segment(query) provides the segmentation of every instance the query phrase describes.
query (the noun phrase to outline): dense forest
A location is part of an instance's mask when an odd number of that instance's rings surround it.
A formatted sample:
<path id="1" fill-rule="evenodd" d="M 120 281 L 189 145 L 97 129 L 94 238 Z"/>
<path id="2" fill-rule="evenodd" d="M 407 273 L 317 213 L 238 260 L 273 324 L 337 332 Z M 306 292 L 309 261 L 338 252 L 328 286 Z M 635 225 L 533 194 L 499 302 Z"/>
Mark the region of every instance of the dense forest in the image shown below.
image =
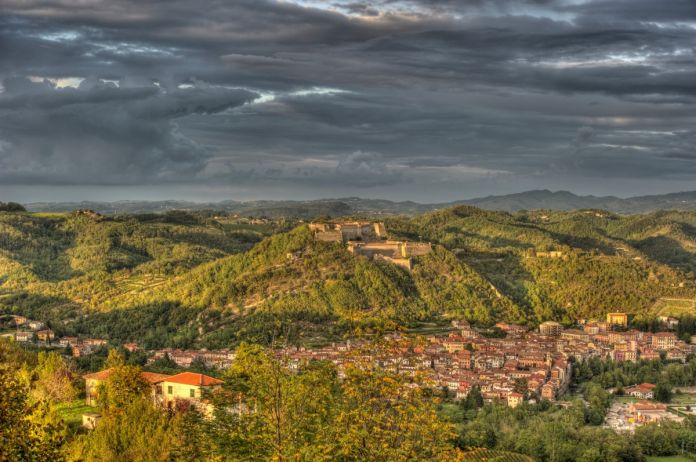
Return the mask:
<path id="1" fill-rule="evenodd" d="M 504 320 L 534 325 L 548 319 L 570 324 L 579 318 L 598 318 L 610 311 L 626 311 L 641 323 L 682 304 L 692 304 L 696 294 L 696 212 L 660 212 L 624 217 L 600 210 L 564 212 L 540 211 L 511 213 L 486 211 L 468 206 L 459 206 L 412 217 L 391 217 L 384 220 L 391 238 L 433 242 L 433 252 L 415 259 L 413 271 L 351 254 L 340 244 L 315 241 L 306 224 L 296 220 L 252 220 L 213 211 L 104 216 L 87 210 L 65 213 L 0 212 L 0 312 L 23 314 L 46 321 L 59 334 L 89 335 L 121 342 L 135 339 L 148 347 L 171 346 L 232 346 L 242 341 L 268 343 L 281 336 L 292 341 L 326 341 L 343 335 L 415 327 L 423 323 L 446 323 L 448 319 L 464 318 L 483 326 Z"/>

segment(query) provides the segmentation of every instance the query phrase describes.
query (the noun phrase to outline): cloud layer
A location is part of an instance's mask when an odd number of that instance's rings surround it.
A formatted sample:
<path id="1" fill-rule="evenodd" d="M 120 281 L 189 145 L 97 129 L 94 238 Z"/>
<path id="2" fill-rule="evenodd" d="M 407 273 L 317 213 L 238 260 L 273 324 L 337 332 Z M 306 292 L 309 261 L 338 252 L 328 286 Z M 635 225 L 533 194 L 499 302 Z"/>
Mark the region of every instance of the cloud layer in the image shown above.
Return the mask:
<path id="1" fill-rule="evenodd" d="M 144 2 L 133 0 L 4 0 L 0 28 L 0 194 L 35 200 L 47 187 L 78 188 L 82 195 L 87 185 L 146 190 L 183 191 L 199 198 L 362 195 L 431 201 L 516 191 L 536 187 L 563 188 L 585 193 L 637 194 L 690 188 L 696 176 L 696 9 L 690 0 L 407 0 L 352 1 L 180 0 Z"/>

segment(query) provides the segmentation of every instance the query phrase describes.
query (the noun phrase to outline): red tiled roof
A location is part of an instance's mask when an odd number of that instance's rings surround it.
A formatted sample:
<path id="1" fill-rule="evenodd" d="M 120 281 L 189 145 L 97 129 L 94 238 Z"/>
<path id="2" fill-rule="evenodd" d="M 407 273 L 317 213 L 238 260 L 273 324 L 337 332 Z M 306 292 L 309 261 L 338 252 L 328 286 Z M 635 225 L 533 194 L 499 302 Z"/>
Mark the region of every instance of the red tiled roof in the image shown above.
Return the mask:
<path id="1" fill-rule="evenodd" d="M 111 370 L 112 369 L 104 369 L 106 370 L 99 371 L 97 372 L 84 375 L 85 380 L 86 379 L 101 380 L 105 380 L 109 377 Z"/>
<path id="2" fill-rule="evenodd" d="M 189 372 L 185 372 L 167 377 L 160 381 L 164 381 L 188 385 L 199 386 L 205 386 L 218 385 L 223 383 L 223 381 L 206 375 L 197 373 Z"/>
<path id="3" fill-rule="evenodd" d="M 666 404 L 643 402 L 633 403 L 632 407 L 637 411 L 649 411 L 662 410 L 666 410 Z"/>
<path id="4" fill-rule="evenodd" d="M 169 375 L 155 373 L 149 372 L 142 372 L 142 377 L 150 383 L 152 384 L 160 382 L 170 377 Z M 107 380 L 111 372 L 111 369 L 106 369 L 101 371 L 89 374 L 84 375 L 84 379 L 90 379 L 102 381 Z"/>
<path id="5" fill-rule="evenodd" d="M 144 379 L 151 383 L 157 383 L 162 381 L 168 377 L 170 377 L 168 375 L 149 372 L 142 372 L 142 375 Z"/>

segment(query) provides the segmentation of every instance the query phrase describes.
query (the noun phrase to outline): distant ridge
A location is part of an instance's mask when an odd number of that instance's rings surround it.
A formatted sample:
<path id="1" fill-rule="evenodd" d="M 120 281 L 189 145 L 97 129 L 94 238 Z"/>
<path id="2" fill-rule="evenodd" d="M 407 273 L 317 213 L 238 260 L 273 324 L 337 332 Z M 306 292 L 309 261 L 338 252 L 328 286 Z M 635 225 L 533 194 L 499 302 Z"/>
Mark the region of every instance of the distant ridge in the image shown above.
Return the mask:
<path id="1" fill-rule="evenodd" d="M 534 190 L 521 193 L 497 196 L 491 196 L 463 201 L 464 203 L 486 209 L 513 212 L 521 210 L 535 210 L 539 209 L 560 210 L 564 211 L 590 208 L 607 210 L 611 212 L 624 214 L 645 213 L 666 209 L 675 210 L 690 210 L 696 208 L 696 191 L 681 192 L 659 195 L 652 195 L 638 196 L 624 199 L 613 196 L 579 196 L 567 191 Z"/>
<path id="2" fill-rule="evenodd" d="M 355 197 L 301 201 L 287 201 L 269 200 L 240 202 L 231 200 L 202 203 L 172 200 L 160 201 L 126 201 L 104 202 L 87 201 L 77 202 L 39 202 L 25 204 L 27 210 L 37 212 L 66 212 L 78 209 L 91 209 L 103 214 L 128 214 L 165 213 L 172 210 L 213 210 L 252 216 L 311 218 L 324 215 L 333 216 L 364 214 L 400 214 L 413 215 L 457 205 L 471 205 L 490 210 L 513 212 L 540 209 L 565 211 L 581 209 L 601 209 L 620 214 L 647 213 L 660 210 L 696 210 L 696 191 L 681 192 L 659 195 L 638 196 L 624 199 L 612 196 L 580 196 L 567 191 L 552 191 L 544 189 L 505 195 L 484 197 L 444 203 L 423 204 L 410 201 L 394 201 L 379 199 L 367 199 Z"/>

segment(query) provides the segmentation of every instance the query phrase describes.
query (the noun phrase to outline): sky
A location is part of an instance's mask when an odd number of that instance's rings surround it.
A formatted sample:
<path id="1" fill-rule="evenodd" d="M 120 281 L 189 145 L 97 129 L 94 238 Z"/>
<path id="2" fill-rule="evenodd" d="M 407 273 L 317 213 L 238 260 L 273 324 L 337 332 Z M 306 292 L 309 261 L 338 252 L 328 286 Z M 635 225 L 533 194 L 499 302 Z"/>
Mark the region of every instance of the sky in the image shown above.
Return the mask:
<path id="1" fill-rule="evenodd" d="M 302 199 L 352 196 L 436 202 L 546 188 L 583 194 L 627 196 L 696 190 L 696 3 L 692 0 L 285 0 L 0 0 L 0 200 L 33 201 L 157 199 L 217 200 Z"/>

